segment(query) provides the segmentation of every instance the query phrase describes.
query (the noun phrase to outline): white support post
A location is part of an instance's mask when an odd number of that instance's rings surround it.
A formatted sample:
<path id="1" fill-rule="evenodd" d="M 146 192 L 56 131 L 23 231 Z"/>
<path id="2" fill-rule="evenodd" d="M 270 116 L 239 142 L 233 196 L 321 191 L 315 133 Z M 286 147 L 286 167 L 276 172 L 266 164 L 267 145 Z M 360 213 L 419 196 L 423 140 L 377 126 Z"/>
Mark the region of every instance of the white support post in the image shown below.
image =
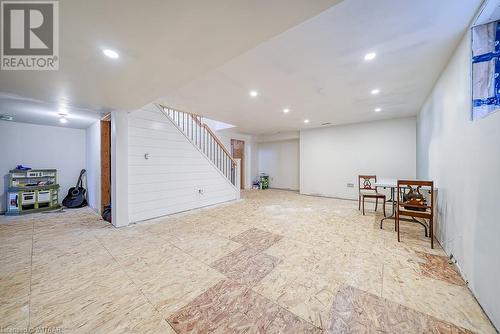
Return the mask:
<path id="1" fill-rule="evenodd" d="M 241 179 L 241 159 L 235 159 L 236 163 L 235 178 L 235 186 L 237 189 L 236 201 L 240 199 Z"/>
<path id="2" fill-rule="evenodd" d="M 122 227 L 129 225 L 128 206 L 128 112 L 122 111 L 113 111 L 111 114 L 111 188 L 112 224 L 116 227 Z"/>

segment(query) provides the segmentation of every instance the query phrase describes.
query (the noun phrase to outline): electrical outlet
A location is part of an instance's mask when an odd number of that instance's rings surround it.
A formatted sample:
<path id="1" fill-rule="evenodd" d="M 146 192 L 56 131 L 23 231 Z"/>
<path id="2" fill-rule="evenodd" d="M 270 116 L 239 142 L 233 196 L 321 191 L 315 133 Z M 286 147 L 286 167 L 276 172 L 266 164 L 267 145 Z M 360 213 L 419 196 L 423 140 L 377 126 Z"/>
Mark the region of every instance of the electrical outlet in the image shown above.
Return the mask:
<path id="1" fill-rule="evenodd" d="M 347 187 L 349 188 L 353 188 L 354 186 L 354 184 L 352 183 L 347 183 Z"/>
<path id="2" fill-rule="evenodd" d="M 199 189 L 198 191 L 200 195 L 203 195 L 204 193 L 204 189 Z"/>

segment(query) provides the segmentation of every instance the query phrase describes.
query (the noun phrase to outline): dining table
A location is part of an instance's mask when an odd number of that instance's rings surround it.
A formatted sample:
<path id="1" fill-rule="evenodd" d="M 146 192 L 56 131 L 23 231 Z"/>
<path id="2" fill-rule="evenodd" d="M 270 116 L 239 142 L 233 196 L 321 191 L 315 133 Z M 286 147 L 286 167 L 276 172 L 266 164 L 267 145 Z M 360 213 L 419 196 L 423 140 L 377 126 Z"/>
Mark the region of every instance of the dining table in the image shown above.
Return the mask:
<path id="1" fill-rule="evenodd" d="M 395 215 L 395 206 L 397 202 L 396 198 L 395 197 L 395 190 L 397 187 L 397 179 L 395 179 L 383 178 L 378 180 L 373 184 L 376 188 L 380 187 L 384 189 L 390 189 L 390 198 L 386 201 L 392 203 L 392 214 L 381 219 L 380 224 L 381 229 L 384 220 L 393 218 Z"/>
<path id="2" fill-rule="evenodd" d="M 397 200 L 396 196 L 400 196 L 400 194 L 396 194 L 397 184 L 397 179 L 386 178 L 382 178 L 377 180 L 374 184 L 376 188 L 380 187 L 384 189 L 390 189 L 390 198 L 386 202 L 392 203 L 392 211 L 390 215 L 383 217 L 380 221 L 380 228 L 382 229 L 383 222 L 388 219 L 392 219 L 395 220 L 395 214 L 396 210 Z M 424 223 L 412 217 L 411 219 L 404 218 L 400 218 L 400 220 L 405 221 L 414 222 L 419 224 L 423 226 L 425 230 L 425 236 L 428 237 L 428 226 Z M 396 224 L 395 229 L 396 231 Z"/>

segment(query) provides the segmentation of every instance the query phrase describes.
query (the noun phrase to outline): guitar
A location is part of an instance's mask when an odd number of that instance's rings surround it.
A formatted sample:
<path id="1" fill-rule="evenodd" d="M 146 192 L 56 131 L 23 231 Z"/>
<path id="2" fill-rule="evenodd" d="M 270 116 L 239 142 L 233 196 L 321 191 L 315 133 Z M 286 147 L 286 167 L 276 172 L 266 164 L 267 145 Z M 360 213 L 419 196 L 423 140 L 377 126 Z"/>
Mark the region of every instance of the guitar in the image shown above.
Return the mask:
<path id="1" fill-rule="evenodd" d="M 87 205 L 86 194 L 87 190 L 83 187 L 83 183 L 82 179 L 86 172 L 86 170 L 82 169 L 75 187 L 71 187 L 68 192 L 68 193 L 62 202 L 63 206 L 70 208 L 78 208 L 83 207 Z"/>

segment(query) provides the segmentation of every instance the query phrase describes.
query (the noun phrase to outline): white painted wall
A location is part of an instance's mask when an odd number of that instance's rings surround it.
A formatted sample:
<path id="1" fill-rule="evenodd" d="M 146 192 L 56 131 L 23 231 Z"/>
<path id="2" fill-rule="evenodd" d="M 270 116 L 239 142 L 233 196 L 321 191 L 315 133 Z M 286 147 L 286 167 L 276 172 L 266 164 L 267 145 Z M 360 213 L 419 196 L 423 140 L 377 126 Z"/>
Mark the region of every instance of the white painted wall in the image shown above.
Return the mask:
<path id="1" fill-rule="evenodd" d="M 111 180 L 112 224 L 116 227 L 128 226 L 130 220 L 129 213 L 129 195 L 128 191 L 129 187 L 129 138 L 129 112 L 116 110 L 111 112 Z"/>
<path id="2" fill-rule="evenodd" d="M 101 210 L 101 182 L 100 184 L 101 176 L 101 156 L 100 158 L 101 149 L 100 120 L 90 125 L 86 130 L 86 165 L 85 169 L 87 170 L 87 186 L 88 202 L 89 206 L 99 213 Z"/>
<path id="3" fill-rule="evenodd" d="M 297 139 L 290 140 L 267 142 L 259 143 L 258 152 L 259 173 L 265 173 L 270 176 L 269 181 L 271 188 L 289 189 L 294 190 L 299 190 L 299 140 Z"/>
<path id="4" fill-rule="evenodd" d="M 252 136 L 252 140 L 250 142 L 250 161 L 249 172 L 247 175 L 246 189 L 251 189 L 253 182 L 253 181 L 258 180 L 259 171 L 258 170 L 259 167 L 258 162 L 258 144 Z"/>
<path id="5" fill-rule="evenodd" d="M 253 136 L 230 131 L 231 130 L 226 130 L 222 131 L 216 131 L 215 133 L 216 135 L 230 153 L 231 153 L 231 139 L 241 140 L 245 142 L 245 166 L 244 170 L 245 188 L 249 190 L 252 186 L 253 181 L 257 179 L 258 175 L 258 144 L 255 137 Z"/>
<path id="6" fill-rule="evenodd" d="M 129 113 L 128 150 L 128 197 L 129 221 L 134 222 L 210 205 L 237 199 L 240 193 L 201 152 L 195 148 L 189 140 L 153 105 L 149 105 L 139 110 Z M 145 153 L 149 153 L 149 160 L 144 157 Z M 198 193 L 201 188 L 203 193 Z"/>
<path id="7" fill-rule="evenodd" d="M 300 136 L 300 131 L 289 131 L 285 132 L 279 132 L 274 134 L 266 135 L 261 135 L 257 137 L 257 142 L 261 143 L 262 142 L 280 141 L 296 139 L 298 140 Z"/>
<path id="8" fill-rule="evenodd" d="M 380 178 L 415 178 L 416 172 L 416 119 L 412 117 L 348 125 L 344 125 L 304 131 L 300 131 L 300 193 L 305 194 L 313 194 L 351 199 L 357 199 L 358 195 L 357 183 L 359 174 L 375 174 Z M 351 188 L 347 187 L 348 182 L 355 185 Z"/>
<path id="9" fill-rule="evenodd" d="M 438 239 L 448 254 L 453 254 L 462 273 L 469 282 L 469 286 L 496 327 L 500 329 L 500 239 L 499 198 L 500 180 L 498 174 L 500 170 L 500 112 L 478 121 L 471 122 L 471 111 L 470 34 L 467 33 L 427 99 L 418 117 L 417 134 L 417 174 L 419 178 L 434 180 L 438 188 Z"/>
<path id="10" fill-rule="evenodd" d="M 0 211 L 6 211 L 6 193 L 7 181 L 6 176 L 9 170 L 14 168 L 19 164 L 35 168 L 54 168 L 58 170 L 58 181 L 61 187 L 59 199 L 60 203 L 70 187 L 75 185 L 81 169 L 85 168 L 85 155 L 86 149 L 85 130 L 14 122 L 0 121 Z"/>

